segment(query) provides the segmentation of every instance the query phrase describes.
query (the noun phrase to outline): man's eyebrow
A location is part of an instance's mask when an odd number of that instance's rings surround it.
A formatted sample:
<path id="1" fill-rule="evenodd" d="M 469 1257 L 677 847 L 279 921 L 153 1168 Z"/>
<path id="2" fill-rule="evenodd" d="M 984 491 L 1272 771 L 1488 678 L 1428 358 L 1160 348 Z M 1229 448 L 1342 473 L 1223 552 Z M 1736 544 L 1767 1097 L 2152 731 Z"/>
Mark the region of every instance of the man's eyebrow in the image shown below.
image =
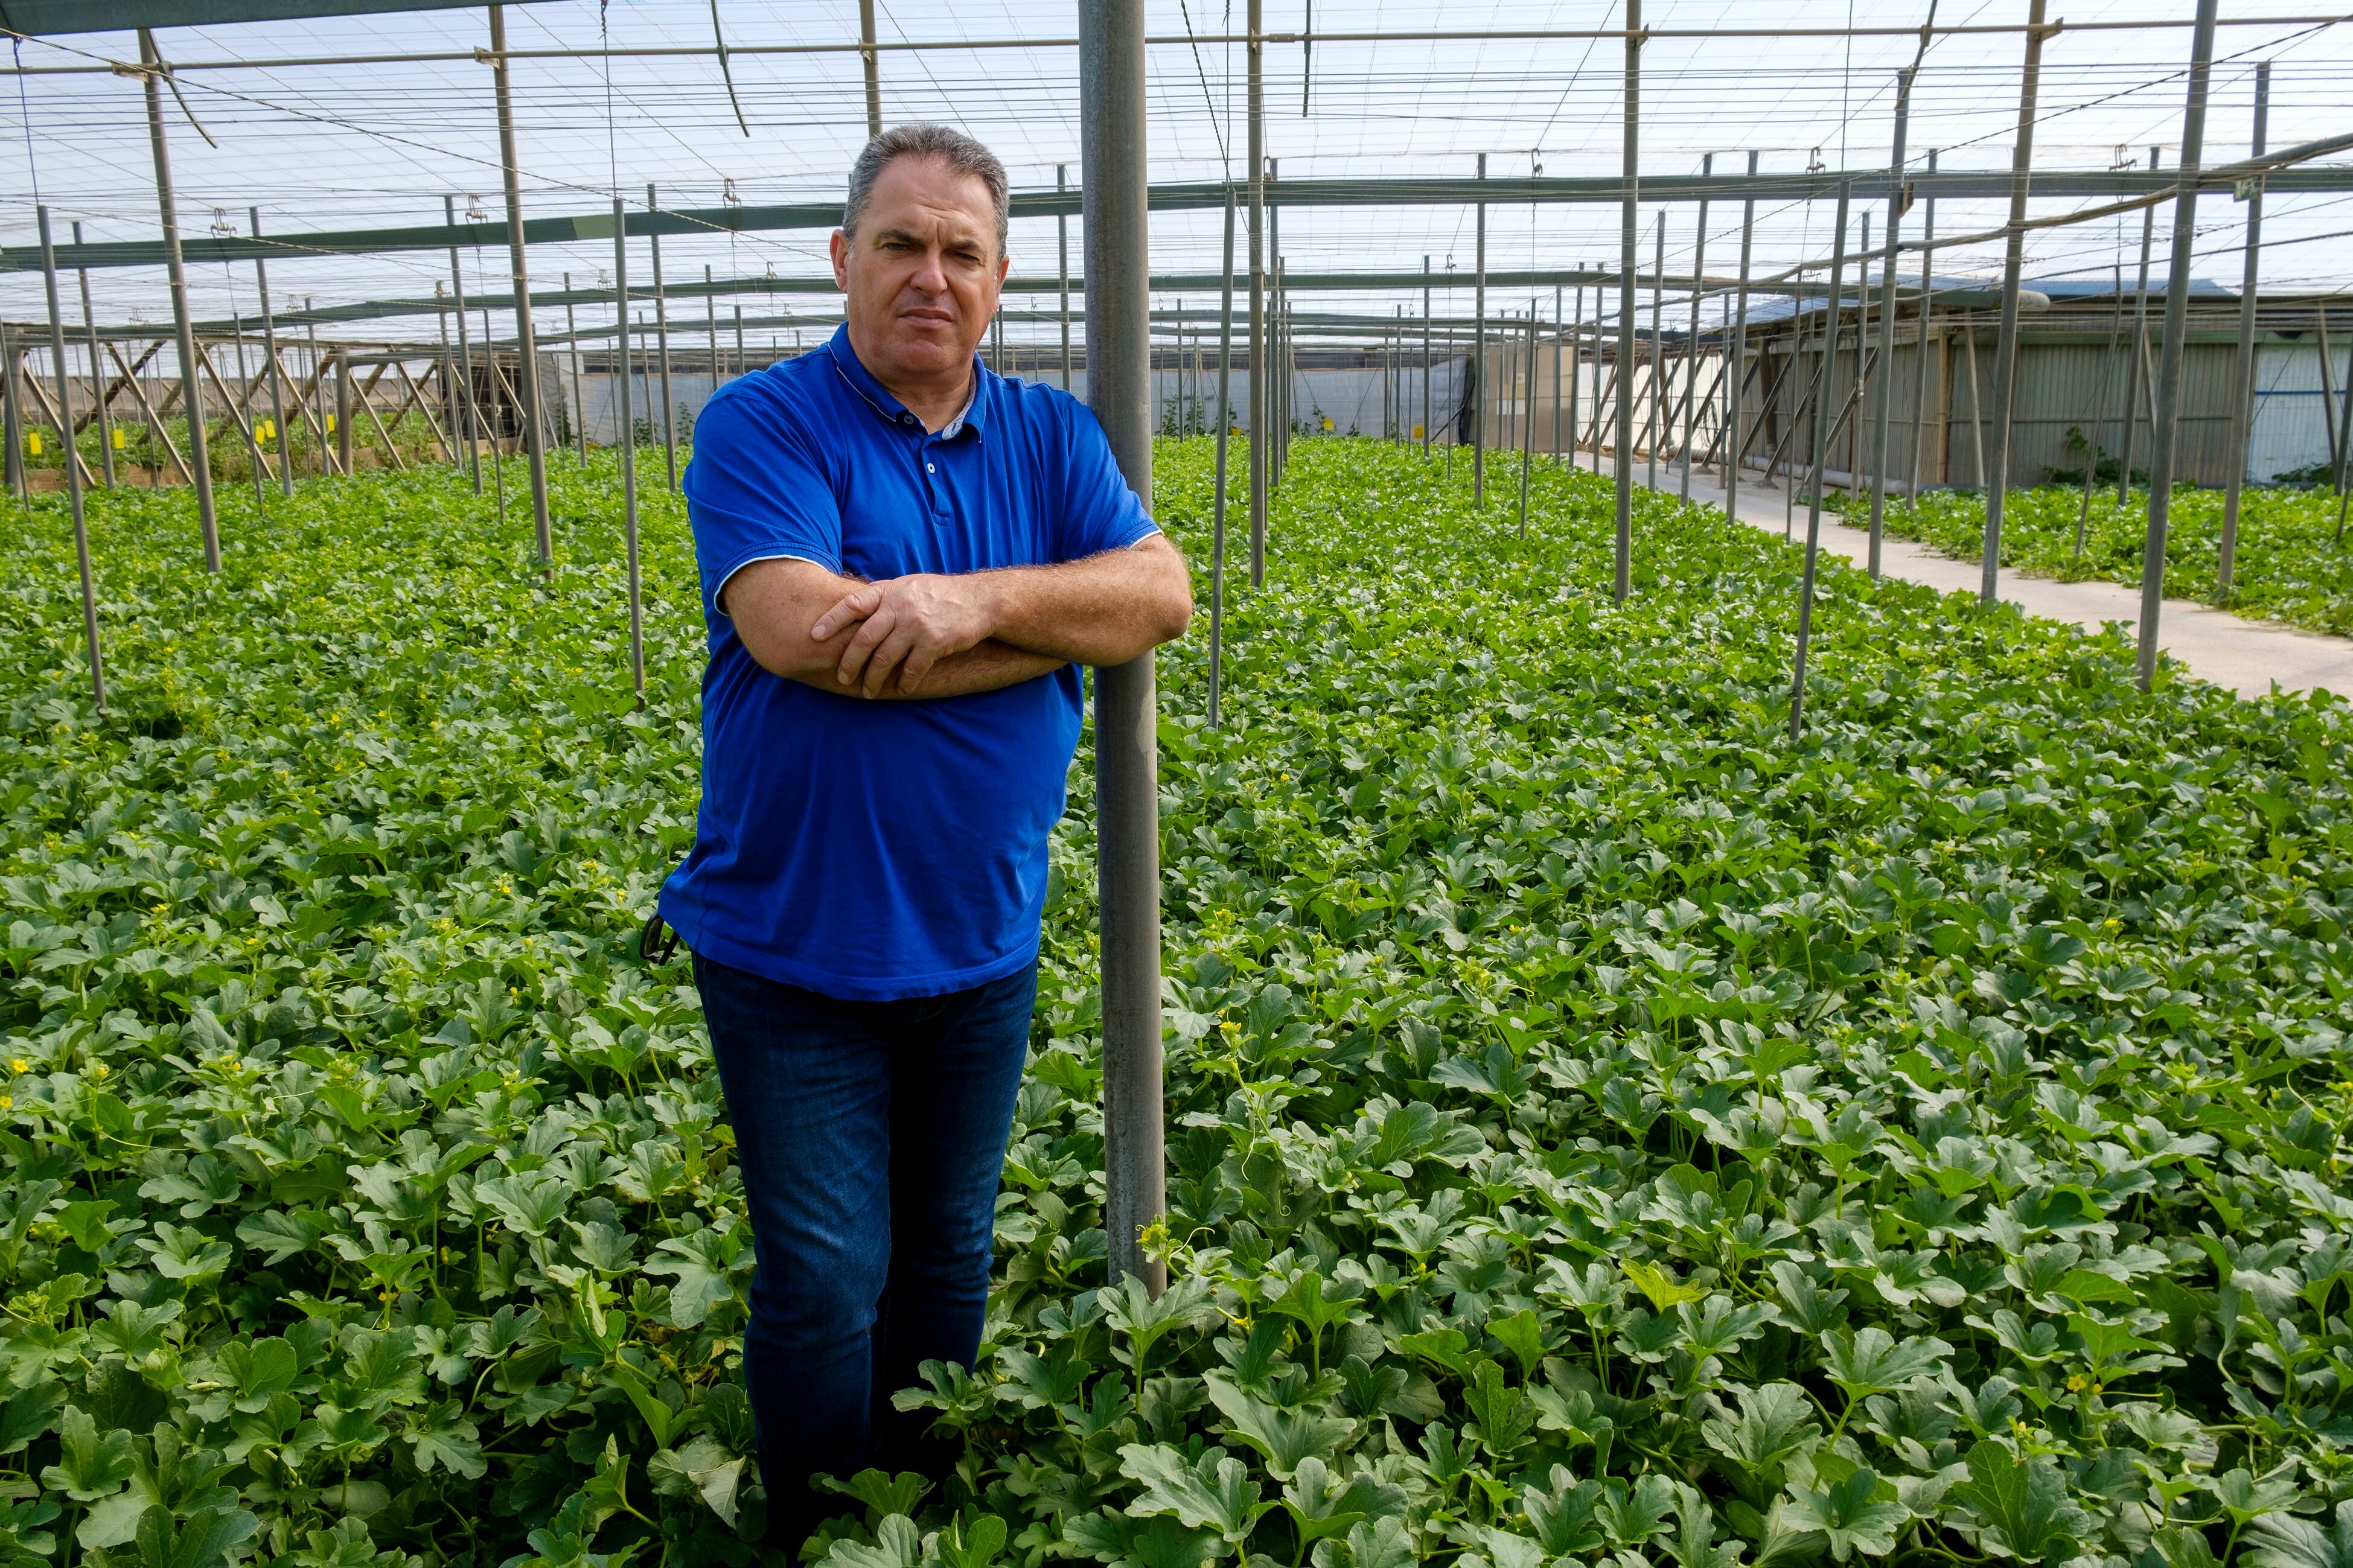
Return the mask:
<path id="1" fill-rule="evenodd" d="M 875 236 L 878 241 L 898 240 L 919 244 L 923 243 L 926 237 L 913 230 L 902 227 L 891 226 L 878 229 Z M 951 233 L 942 242 L 949 247 L 966 247 L 988 248 L 986 241 L 978 231 Z"/>

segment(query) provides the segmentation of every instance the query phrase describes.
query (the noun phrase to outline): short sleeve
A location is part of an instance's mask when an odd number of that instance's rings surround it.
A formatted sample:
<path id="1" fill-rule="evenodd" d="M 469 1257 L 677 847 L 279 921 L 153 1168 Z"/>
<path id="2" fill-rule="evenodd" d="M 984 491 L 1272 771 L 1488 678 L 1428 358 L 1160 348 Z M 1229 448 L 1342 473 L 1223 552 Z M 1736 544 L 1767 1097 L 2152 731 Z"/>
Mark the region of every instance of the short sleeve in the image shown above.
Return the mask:
<path id="1" fill-rule="evenodd" d="M 807 560 L 838 574 L 843 569 L 841 510 L 817 442 L 767 387 L 713 397 L 695 422 L 693 457 L 682 479 L 706 611 L 717 615 L 719 592 L 737 571 L 756 561 L 785 558 Z"/>
<path id="2" fill-rule="evenodd" d="M 1118 467 L 1101 424 L 1089 407 L 1070 398 L 1061 501 L 1055 530 L 1057 561 L 1066 562 L 1128 546 L 1159 531 Z"/>

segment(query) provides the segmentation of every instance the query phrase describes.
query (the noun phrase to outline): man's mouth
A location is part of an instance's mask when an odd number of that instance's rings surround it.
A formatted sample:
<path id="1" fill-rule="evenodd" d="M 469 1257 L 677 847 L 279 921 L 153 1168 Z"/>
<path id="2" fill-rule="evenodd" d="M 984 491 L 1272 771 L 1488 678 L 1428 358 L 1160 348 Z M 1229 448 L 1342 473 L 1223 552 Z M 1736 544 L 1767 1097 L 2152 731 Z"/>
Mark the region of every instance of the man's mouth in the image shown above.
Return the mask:
<path id="1" fill-rule="evenodd" d="M 933 308 L 918 307 L 901 311 L 901 319 L 917 325 L 930 327 L 945 327 L 954 325 L 954 318 L 949 312 Z"/>

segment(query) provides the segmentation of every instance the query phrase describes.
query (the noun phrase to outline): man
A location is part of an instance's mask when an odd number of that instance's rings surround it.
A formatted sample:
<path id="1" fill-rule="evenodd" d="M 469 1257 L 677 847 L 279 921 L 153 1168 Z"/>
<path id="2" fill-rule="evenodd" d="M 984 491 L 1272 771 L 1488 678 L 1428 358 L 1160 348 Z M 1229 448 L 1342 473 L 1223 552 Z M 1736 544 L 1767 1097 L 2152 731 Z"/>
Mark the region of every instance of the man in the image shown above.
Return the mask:
<path id="1" fill-rule="evenodd" d="M 659 914 L 689 946 L 735 1136 L 757 1256 L 744 1358 L 776 1544 L 793 1548 L 830 1508 L 806 1485 L 809 1473 L 918 1468 L 913 1422 L 890 1402 L 928 1360 L 970 1364 L 983 1323 L 997 1183 L 1029 1034 L 1048 851 L 1081 723 L 1083 666 L 1124 663 L 1183 633 L 1191 610 L 1188 571 L 1124 482 L 1096 419 L 1064 392 L 999 378 L 976 354 L 1007 274 L 1008 185 L 998 159 L 956 131 L 916 124 L 875 138 L 858 157 L 831 254 L 847 320 L 826 348 L 729 384 L 702 412 L 685 485 L 707 614 L 703 789 L 695 848 L 662 890 Z"/>

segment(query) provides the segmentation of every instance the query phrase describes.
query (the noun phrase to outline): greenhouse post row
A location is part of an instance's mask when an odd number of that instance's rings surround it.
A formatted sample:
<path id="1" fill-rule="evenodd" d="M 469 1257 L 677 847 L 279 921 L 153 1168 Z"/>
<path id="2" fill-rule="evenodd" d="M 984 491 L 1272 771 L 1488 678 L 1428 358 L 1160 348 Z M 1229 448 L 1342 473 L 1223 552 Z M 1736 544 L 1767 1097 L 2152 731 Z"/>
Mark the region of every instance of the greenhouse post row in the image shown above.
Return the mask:
<path id="1" fill-rule="evenodd" d="M 1521 527 L 1535 448 L 1541 368 L 1548 347 L 1556 461 L 1589 449 L 1597 469 L 1606 450 L 1615 463 L 1616 538 L 1612 595 L 1630 591 L 1634 460 L 1646 458 L 1651 485 L 1662 453 L 1679 457 L 1683 495 L 1695 466 L 1716 468 L 1731 509 L 1760 437 L 1771 443 L 1762 472 L 1808 490 L 1806 542 L 1788 728 L 1799 726 L 1824 490 L 1841 435 L 1869 431 L 1839 481 L 1859 490 L 1867 469 L 1872 571 L 1876 576 L 1890 460 L 1899 317 L 1916 302 L 1907 489 L 1922 487 L 1933 310 L 1943 300 L 1958 321 L 1937 344 L 1948 384 L 1956 337 L 1967 348 L 1973 478 L 1985 490 L 1984 597 L 1996 594 L 2024 316 L 2052 302 L 2024 286 L 2024 236 L 2030 231 L 2175 205 L 2150 422 L 2154 450 L 2138 674 L 2145 688 L 2154 673 L 2163 548 L 2189 331 L 2189 266 L 2200 189 L 2245 182 L 2258 204 L 2267 177 L 2353 143 L 2340 135 L 2268 153 L 2260 109 L 2251 158 L 2207 171 L 2200 142 L 2217 23 L 2215 0 L 2200 0 L 2192 30 L 2181 158 L 2170 177 L 2128 170 L 2037 177 L 2031 165 L 2040 52 L 2057 26 L 2030 0 L 2006 223 L 1997 231 L 1937 238 L 1933 230 L 1938 189 L 1983 192 L 1984 177 L 1926 174 L 1905 180 L 1913 70 L 1898 73 L 1892 160 L 1885 176 L 1812 171 L 1803 180 L 1759 174 L 1644 179 L 1640 170 L 1641 51 L 1648 37 L 1636 0 L 1620 28 L 1514 34 L 1623 41 L 1622 172 L 1617 180 L 1489 181 L 1485 154 L 1471 181 L 1403 180 L 1284 184 L 1265 150 L 1261 0 L 1250 0 L 1245 221 L 1236 225 L 1232 184 L 1152 188 L 1144 176 L 1145 58 L 1148 45 L 1139 6 L 1082 0 L 1076 47 L 1081 65 L 1083 151 L 1080 184 L 1016 199 L 1016 215 L 1057 217 L 1061 377 L 1082 374 L 1115 452 L 1139 496 L 1150 499 L 1150 439 L 1163 401 L 1185 406 L 1188 334 L 1198 337 L 1199 316 L 1153 310 L 1156 291 L 1216 287 L 1221 291 L 1216 422 L 1222 475 L 1237 277 L 1232 241 L 1245 231 L 1249 578 L 1265 581 L 1269 493 L 1282 479 L 1287 442 L 1332 424 L 1298 413 L 1302 377 L 1350 370 L 1377 384 L 1381 433 L 1398 440 L 1417 426 L 1425 449 L 1438 440 L 1437 356 L 1455 368 L 1448 444 L 1471 446 L 1470 485 L 1484 506 L 1489 449 L 1518 448 Z M 10 480 L 29 486 L 20 434 L 46 421 L 57 432 L 83 564 L 83 598 L 91 687 L 105 700 L 96 600 L 80 504 L 90 479 L 75 438 L 94 424 L 107 484 L 117 483 L 117 401 L 127 393 L 147 426 L 154 483 L 163 461 L 193 484 L 208 572 L 221 568 L 214 489 L 216 421 L 241 437 L 259 502 L 266 479 L 290 493 L 295 467 L 290 408 L 322 473 L 351 474 L 362 464 L 354 421 L 364 417 L 385 461 L 404 466 L 396 434 L 412 412 L 428 433 L 426 450 L 465 461 L 478 488 L 485 443 L 502 497 L 509 444 L 525 458 L 536 560 L 552 569 L 547 385 L 562 387 L 546 363 L 534 310 L 560 303 L 566 311 L 572 396 L 555 401 L 584 454 L 589 438 L 582 343 L 608 340 L 627 532 L 632 688 L 645 691 L 637 557 L 634 380 L 641 374 L 662 410 L 648 427 L 662 444 L 670 484 L 679 480 L 670 302 L 671 292 L 705 296 L 703 363 L 714 387 L 727 360 L 712 308 L 721 294 L 823 293 L 830 279 L 707 279 L 682 290 L 664 283 L 661 234 L 829 226 L 822 206 L 752 212 L 666 210 L 650 184 L 641 215 L 616 193 L 609 219 L 525 220 L 510 66 L 553 51 L 510 50 L 501 6 L 491 5 L 489 50 L 501 163 L 504 230 L 458 221 L 453 200 L 440 229 L 366 236 L 264 237 L 254 208 L 248 235 L 182 243 L 161 93 L 167 63 L 141 30 L 140 77 L 153 160 L 162 244 L 52 245 L 43 212 L 37 263 L 10 254 L 0 264 L 39 266 L 47 295 L 47 387 L 25 362 L 36 335 L 10 325 L 0 391 L 5 392 Z M 1159 1208 L 1156 837 L 1151 663 L 1107 672 L 1099 689 L 1107 1095 L 1115 1110 L 1112 1152 L 1114 1266 L 1160 1285 L 1134 1237 Z M 1420 274 L 1303 276 L 1285 267 L 1279 211 L 1285 203 L 1467 204 L 1474 212 L 1473 311 L 1467 321 L 1431 309 L 1434 290 L 1462 280 Z M 326 310 L 273 312 L 263 267 L 268 258 L 431 247 L 448 248 L 451 294 Z M 1486 216 L 1492 201 L 1612 202 L 1620 208 L 1620 250 L 1615 269 L 1535 269 L 1490 277 Z M 1835 197 L 1838 216 L 1827 261 L 1819 258 L 1764 277 L 1751 275 L 1758 195 Z M 154 338 L 138 326 L 100 327 L 88 307 L 91 267 L 153 265 L 166 268 L 173 329 L 132 362 L 114 345 Z M 1147 265 L 1148 212 L 1222 204 L 1229 216 L 1222 275 L 1154 277 Z M 2227 417 L 2232 530 L 2254 393 L 2259 205 L 2252 207 Z M 529 244 L 609 232 L 616 248 L 611 292 L 573 291 L 533 299 Z M 1409 420 L 1399 345 L 1417 334 L 1397 314 L 1299 312 L 1296 294 L 1419 287 L 1421 396 L 1419 420 Z M 1940 281 L 1936 250 L 2001 238 L 1988 430 L 1980 429 L 1977 310 L 1987 302 L 1982 285 Z M 186 255 L 256 262 L 258 314 L 195 322 L 186 299 Z M 440 347 L 399 341 L 316 344 L 318 325 L 431 312 Z M 1704 273 L 1705 212 L 1711 199 L 1740 199 L 1741 262 L 1735 277 Z M 467 300 L 459 249 L 495 233 L 508 247 L 509 293 Z M 70 267 L 82 282 L 88 393 L 84 416 L 60 307 L 59 274 Z M 1665 210 L 1695 203 L 1701 239 L 1688 277 L 1664 268 Z M 1490 287 L 1556 291 L 1550 331 L 1487 308 Z M 1859 282 L 1845 287 L 1850 209 L 1859 201 L 1884 200 L 1880 243 L 1853 252 Z M 861 0 L 862 65 L 869 131 L 882 124 L 871 0 Z M 745 374 L 746 327 L 829 328 L 825 314 L 756 318 L 734 309 L 734 374 Z M 2030 220 L 2031 195 L 2115 195 L 2101 207 Z M 281 323 L 311 332 L 306 378 L 291 377 L 277 337 Z M 2353 189 L 2353 170 L 2306 170 L 2297 190 Z M 1067 219 L 1074 204 L 1084 214 L 1082 269 L 1074 279 L 1068 260 Z M 1340 342 L 1351 366 L 1300 357 L 1303 338 Z M 1640 270 L 1641 206 L 1659 208 L 1650 273 Z M 1915 193 L 1926 195 L 1924 237 L 1902 240 L 1898 225 Z M 1210 649 L 1215 661 L 1223 590 L 1222 484 Z M 650 284 L 633 289 L 628 239 L 649 241 Z M 1075 289 L 1085 301 L 1083 363 L 1073 364 L 1070 338 Z M 1786 321 L 1752 319 L 1750 300 L 1776 294 L 1788 302 Z M 1688 293 L 1688 325 L 1672 333 L 1663 321 L 1669 292 Z M 578 328 L 571 311 L 610 300 L 613 321 Z M 405 394 L 384 421 L 376 386 L 393 372 Z M 2128 388 L 2121 419 L 2128 470 L 2138 400 Z M 1606 336 L 1600 290 L 1617 285 L 1614 342 Z M 245 368 L 246 334 L 262 336 L 262 372 Z M 1713 330 L 1702 322 L 1704 300 L 1734 303 Z M 512 337 L 490 336 L 489 312 L 512 319 Z M 223 376 L 212 354 L 233 346 L 238 370 Z M 1920 258 L 1918 283 L 1907 290 L 1899 258 Z M 1560 291 L 1577 289 L 1576 321 L 1563 320 Z M 183 409 L 185 457 L 166 419 Z M 2137 321 L 2149 301 L 2145 249 Z M 2232 555 L 2227 544 L 2217 591 L 2228 594 Z M 1175 342 L 1173 356 L 1155 349 L 1155 327 Z M 175 350 L 177 375 L 161 374 L 163 352 Z M 266 378 L 270 409 L 266 426 L 256 409 Z M 1875 342 L 1870 266 L 1879 266 Z M 651 327 L 632 314 L 638 300 L 652 306 Z M 1193 400 L 1206 405 L 1196 352 Z"/>

